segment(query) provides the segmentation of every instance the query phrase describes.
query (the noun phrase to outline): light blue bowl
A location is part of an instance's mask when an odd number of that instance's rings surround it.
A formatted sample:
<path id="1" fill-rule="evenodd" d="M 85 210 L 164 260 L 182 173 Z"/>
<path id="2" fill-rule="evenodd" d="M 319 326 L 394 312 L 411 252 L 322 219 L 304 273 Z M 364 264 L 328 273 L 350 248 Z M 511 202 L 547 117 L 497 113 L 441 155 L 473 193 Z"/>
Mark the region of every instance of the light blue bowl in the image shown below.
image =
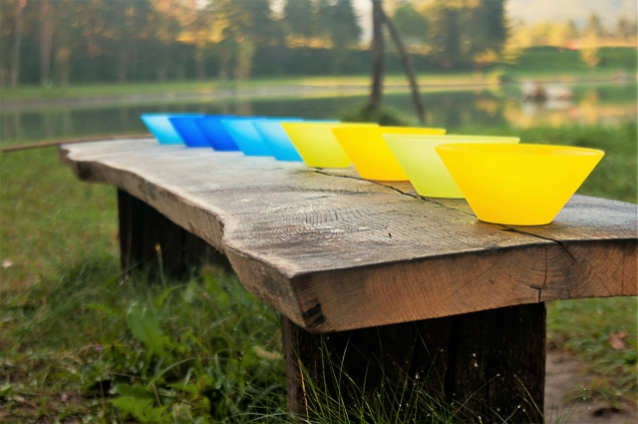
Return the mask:
<path id="1" fill-rule="evenodd" d="M 222 120 L 229 119 L 235 119 L 239 120 L 254 119 L 254 117 L 237 117 L 230 115 L 213 115 L 211 116 L 206 116 L 196 119 L 195 118 L 195 123 L 206 137 L 211 147 L 217 151 L 239 151 L 240 149 L 233 140 L 228 131 L 222 123 Z"/>
<path id="2" fill-rule="evenodd" d="M 211 144 L 208 139 L 197 125 L 194 120 L 199 119 L 204 115 L 196 115 L 194 116 L 173 116 L 168 119 L 188 147 L 211 147 Z"/>
<path id="3" fill-rule="evenodd" d="M 172 125 L 169 120 L 170 117 L 184 116 L 203 116 L 200 114 L 187 114 L 173 113 L 161 114 L 142 114 L 140 117 L 151 133 L 161 144 L 183 144 L 184 141 Z"/>
<path id="4" fill-rule="evenodd" d="M 293 122 L 297 122 L 303 120 L 300 118 L 256 118 L 254 119 L 234 119 L 222 120 L 222 123 L 235 143 L 246 156 L 272 156 L 273 154 L 270 149 L 265 143 L 253 124 L 260 121 L 271 122 L 284 122 L 288 121 Z"/>
<path id="5" fill-rule="evenodd" d="M 253 122 L 254 127 L 261 136 L 264 143 L 269 149 L 272 155 L 279 161 L 297 161 L 301 163 L 302 159 L 285 131 L 280 124 L 283 122 L 293 122 L 290 120 L 282 120 L 278 121 L 262 120 Z M 303 120 L 303 122 L 315 122 L 338 123 L 341 121 L 335 120 Z"/>

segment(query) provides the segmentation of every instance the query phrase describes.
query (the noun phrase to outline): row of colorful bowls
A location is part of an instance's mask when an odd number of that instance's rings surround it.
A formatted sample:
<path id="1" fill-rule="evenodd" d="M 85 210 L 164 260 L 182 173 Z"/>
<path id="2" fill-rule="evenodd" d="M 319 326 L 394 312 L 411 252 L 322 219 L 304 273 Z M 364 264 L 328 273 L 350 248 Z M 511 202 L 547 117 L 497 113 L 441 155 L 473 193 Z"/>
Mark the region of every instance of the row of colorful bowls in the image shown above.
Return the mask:
<path id="1" fill-rule="evenodd" d="M 321 168 L 349 168 L 352 164 L 363 179 L 383 181 L 410 181 L 421 197 L 466 199 L 478 219 L 485 222 L 510 225 L 545 225 L 551 222 L 584 181 L 605 154 L 599 150 L 562 146 L 520 144 L 517 137 L 445 135 L 445 130 L 436 128 L 380 126 L 376 124 L 317 120 L 312 121 L 289 117 L 275 118 L 188 114 L 144 114 L 141 118 L 158 141 L 166 144 L 183 143 L 191 147 L 210 147 L 218 151 L 241 151 L 248 156 L 270 156 L 283 161 L 303 161 L 307 166 Z"/>

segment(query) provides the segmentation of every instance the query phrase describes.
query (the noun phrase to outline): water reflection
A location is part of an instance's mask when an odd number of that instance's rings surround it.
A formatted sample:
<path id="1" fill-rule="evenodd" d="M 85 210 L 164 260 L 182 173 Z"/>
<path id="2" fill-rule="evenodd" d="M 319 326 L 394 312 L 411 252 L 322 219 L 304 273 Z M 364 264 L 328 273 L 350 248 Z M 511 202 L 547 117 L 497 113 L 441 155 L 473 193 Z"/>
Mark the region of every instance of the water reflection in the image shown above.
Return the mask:
<path id="1" fill-rule="evenodd" d="M 220 101 L 181 101 L 175 100 L 149 104 L 97 106 L 75 106 L 49 107 L 37 110 L 3 110 L 0 114 L 2 145 L 56 138 L 62 139 L 93 135 L 123 134 L 147 132 L 138 115 L 147 112 L 189 112 L 271 116 L 298 116 L 317 119 L 338 117 L 343 111 L 363 104 L 368 98 L 362 94 L 357 96 L 310 97 L 287 99 L 250 99 L 242 98 Z M 427 92 L 422 95 L 428 112 L 428 125 L 447 128 L 451 130 L 476 126 L 504 126 L 527 127 L 537 125 L 596 124 L 615 124 L 635 120 L 637 112 L 636 95 L 636 83 L 628 84 L 582 85 L 570 86 L 571 100 L 548 100 L 544 102 L 524 102 L 521 86 L 510 86 L 499 89 L 485 89 L 474 91 Z M 385 94 L 384 102 L 412 119 L 414 115 L 410 95 L 406 93 Z"/>

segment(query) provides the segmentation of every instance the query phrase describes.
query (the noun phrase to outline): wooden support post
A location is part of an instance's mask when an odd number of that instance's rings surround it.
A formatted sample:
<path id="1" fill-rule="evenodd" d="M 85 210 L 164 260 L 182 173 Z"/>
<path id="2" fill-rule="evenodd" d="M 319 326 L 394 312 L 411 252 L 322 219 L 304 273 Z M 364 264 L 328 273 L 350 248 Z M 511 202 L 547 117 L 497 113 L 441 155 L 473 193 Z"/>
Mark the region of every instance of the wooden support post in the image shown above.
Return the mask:
<path id="1" fill-rule="evenodd" d="M 344 406 L 353 411 L 361 411 L 360 405 L 363 394 L 374 401 L 368 405 L 382 406 L 387 416 L 401 418 L 399 404 L 404 401 L 403 410 L 409 410 L 409 402 L 419 402 L 421 413 L 427 413 L 425 403 L 435 409 L 444 403 L 456 416 L 452 421 L 486 423 L 542 423 L 545 362 L 545 304 L 539 303 L 484 311 L 441 318 L 326 334 L 312 335 L 282 316 L 282 325 L 288 394 L 288 406 L 292 412 L 304 416 L 308 413 L 312 416 L 313 404 L 317 398 L 313 391 L 320 390 L 333 399 L 342 398 Z M 426 396 L 419 399 L 408 399 L 416 384 Z M 403 393 L 403 400 L 398 401 L 389 388 L 397 389 Z"/>
<path id="2" fill-rule="evenodd" d="M 205 262 L 220 263 L 225 267 L 230 267 L 225 257 L 200 238 L 183 229 L 169 220 L 152 207 L 122 190 L 118 190 L 118 204 L 121 259 L 121 268 L 126 273 L 136 269 L 147 273 L 150 278 L 154 279 L 163 275 L 167 277 L 179 279 L 187 279 L 195 275 L 199 267 Z"/>

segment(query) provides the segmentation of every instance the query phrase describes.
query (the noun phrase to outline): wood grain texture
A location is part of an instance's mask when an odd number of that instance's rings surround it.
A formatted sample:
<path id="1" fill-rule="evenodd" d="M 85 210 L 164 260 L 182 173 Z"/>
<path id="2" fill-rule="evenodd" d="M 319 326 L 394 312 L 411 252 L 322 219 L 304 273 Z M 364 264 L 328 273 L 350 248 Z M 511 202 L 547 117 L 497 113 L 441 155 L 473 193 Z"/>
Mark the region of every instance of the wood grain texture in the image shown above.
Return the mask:
<path id="1" fill-rule="evenodd" d="M 353 414 L 353 421 L 360 421 L 362 399 L 383 405 L 383 410 L 400 417 L 399 403 L 413 405 L 418 400 L 411 397 L 413 389 L 418 388 L 422 404 L 445 405 L 454 415 L 453 422 L 503 423 L 506 418 L 508 423 L 541 423 L 544 397 L 545 351 L 545 304 L 513 306 L 440 318 L 318 335 L 311 334 L 282 317 L 282 331 L 287 380 L 288 410 L 305 417 L 307 404 L 309 411 L 322 410 L 329 398 L 341 400 Z M 399 422 L 410 422 L 406 417 Z M 322 393 L 318 400 L 316 392 Z"/>
<path id="2" fill-rule="evenodd" d="M 126 140 L 60 146 L 60 157 L 82 180 L 110 184 L 144 201 L 178 225 L 206 241 L 227 256 L 246 289 L 313 334 L 425 319 L 556 299 L 637 295 L 637 205 L 576 195 L 551 225 L 540 227 L 509 227 L 478 222 L 464 200 L 420 199 L 407 183 L 379 183 L 360 180 L 353 170 L 321 170 L 261 157 L 246 157 L 238 153 L 157 144 L 154 140 Z"/>

